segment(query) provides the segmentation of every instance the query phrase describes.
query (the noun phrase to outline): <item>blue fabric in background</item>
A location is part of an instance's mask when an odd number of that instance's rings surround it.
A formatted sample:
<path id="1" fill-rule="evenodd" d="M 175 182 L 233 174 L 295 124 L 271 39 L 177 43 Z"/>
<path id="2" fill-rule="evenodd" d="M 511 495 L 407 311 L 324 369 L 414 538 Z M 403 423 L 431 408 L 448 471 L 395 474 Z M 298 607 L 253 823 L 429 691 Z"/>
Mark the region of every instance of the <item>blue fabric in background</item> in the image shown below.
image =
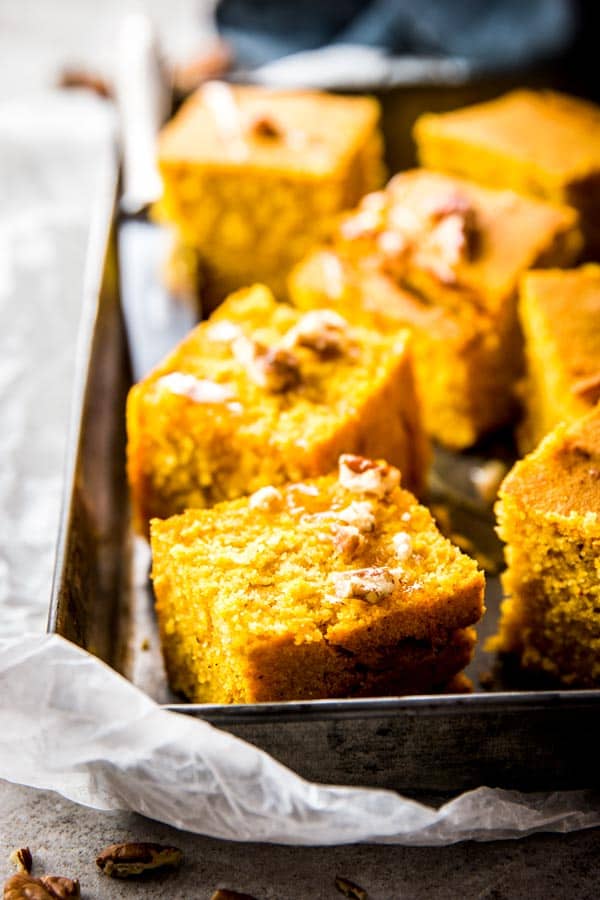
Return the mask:
<path id="1" fill-rule="evenodd" d="M 466 60 L 473 71 L 499 71 L 527 66 L 560 55 L 572 42 L 577 26 L 577 7 L 569 0 L 369 0 L 256 0 L 221 0 L 217 10 L 217 21 L 220 32 L 234 47 L 238 67 L 251 69 L 293 53 L 338 44 L 361 44 L 382 49 L 392 56 L 452 57 Z"/>

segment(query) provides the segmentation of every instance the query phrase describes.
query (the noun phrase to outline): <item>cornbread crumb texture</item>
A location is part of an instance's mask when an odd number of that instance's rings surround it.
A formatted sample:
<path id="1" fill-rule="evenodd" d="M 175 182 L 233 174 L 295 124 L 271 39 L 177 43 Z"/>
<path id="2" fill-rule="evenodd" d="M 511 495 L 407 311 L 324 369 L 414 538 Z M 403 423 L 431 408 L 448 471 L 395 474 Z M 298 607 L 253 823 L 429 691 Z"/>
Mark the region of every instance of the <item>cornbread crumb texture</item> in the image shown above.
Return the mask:
<path id="1" fill-rule="evenodd" d="M 280 295 L 285 291 L 285 277 L 292 266 L 326 230 L 330 217 L 355 204 L 364 193 L 379 186 L 383 180 L 382 141 L 378 128 L 379 106 L 373 98 L 343 97 L 314 92 L 271 91 L 266 88 L 209 84 L 190 97 L 163 131 L 159 141 L 159 164 L 165 190 L 156 213 L 174 226 L 181 244 L 201 250 L 204 308 L 211 308 L 229 292 L 261 279 Z M 190 257 L 179 253 L 177 259 Z"/>
<path id="2" fill-rule="evenodd" d="M 520 435 L 520 445 L 524 451 L 535 446 L 539 440 L 561 421 L 572 421 L 590 410 L 600 399 L 600 266 L 588 265 L 571 271 L 554 270 L 529 272 L 522 281 L 519 311 L 526 342 L 527 375 L 523 393 L 526 416 Z"/>
<path id="3" fill-rule="evenodd" d="M 332 470 L 341 451 L 351 451 L 386 457 L 401 468 L 406 486 L 421 488 L 430 452 L 422 429 L 414 389 L 406 332 L 387 335 L 349 324 L 336 311 L 320 310 L 303 315 L 286 304 L 277 304 L 267 288 L 254 286 L 229 299 L 212 318 L 198 326 L 150 376 L 131 390 L 128 402 L 128 469 L 138 527 L 143 532 L 148 517 L 164 517 L 191 507 L 200 507 L 253 492 L 260 488 Z"/>
<path id="4" fill-rule="evenodd" d="M 164 652 L 172 686 L 194 700 L 210 702 L 248 702 L 427 690 L 441 687 L 466 665 L 475 637 L 470 627 L 482 615 L 483 577 L 474 563 L 439 534 L 428 511 L 399 486 L 400 474 L 386 463 L 346 454 L 340 458 L 339 473 L 282 487 L 268 486 L 251 496 L 204 510 L 191 510 L 165 521 L 152 521 L 153 577 Z"/>
<path id="5" fill-rule="evenodd" d="M 497 509 L 500 535 L 506 542 L 507 570 L 503 580 L 508 599 L 503 603 L 499 634 L 491 642 L 491 649 L 518 654 L 524 667 L 544 671 L 568 685 L 591 687 L 600 685 L 600 409 L 597 405 L 592 412 L 570 425 L 563 423 L 547 436 L 535 451 L 516 465 L 503 484 Z"/>

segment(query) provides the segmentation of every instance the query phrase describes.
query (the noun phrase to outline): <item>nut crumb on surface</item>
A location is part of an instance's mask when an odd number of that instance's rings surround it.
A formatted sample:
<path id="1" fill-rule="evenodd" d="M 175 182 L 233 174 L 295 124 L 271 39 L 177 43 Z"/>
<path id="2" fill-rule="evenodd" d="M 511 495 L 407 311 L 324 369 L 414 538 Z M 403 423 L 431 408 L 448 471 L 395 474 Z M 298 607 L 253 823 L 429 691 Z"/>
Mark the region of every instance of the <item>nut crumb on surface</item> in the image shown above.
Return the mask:
<path id="1" fill-rule="evenodd" d="M 81 896 L 79 880 L 60 876 L 49 875 L 36 878 L 27 873 L 18 873 L 7 880 L 4 885 L 3 900 L 80 900 Z"/>
<path id="2" fill-rule="evenodd" d="M 291 351 L 283 347 L 267 347 L 245 336 L 241 335 L 232 342 L 232 351 L 234 356 L 246 369 L 251 379 L 257 384 L 274 393 L 281 393 L 298 386 L 301 380 L 301 374 L 299 360 Z"/>
<path id="3" fill-rule="evenodd" d="M 357 598 L 372 603 L 378 602 L 391 594 L 398 584 L 398 575 L 393 570 L 386 566 L 371 567 L 332 574 L 335 596 L 341 599 Z"/>
<path id="4" fill-rule="evenodd" d="M 339 459 L 339 481 L 342 486 L 355 493 L 369 493 L 381 498 L 384 497 L 400 484 L 400 474 L 398 470 L 382 461 L 375 461 L 357 455 L 343 454 Z"/>
<path id="5" fill-rule="evenodd" d="M 179 372 L 172 372 L 159 378 L 156 383 L 159 388 L 180 396 L 184 396 L 199 404 L 222 404 L 232 400 L 234 396 L 230 387 L 207 379 L 199 379 L 192 375 Z"/>
<path id="6" fill-rule="evenodd" d="M 341 876 L 336 876 L 334 884 L 337 890 L 350 900 L 368 900 L 368 894 L 363 888 L 346 878 Z"/>
<path id="7" fill-rule="evenodd" d="M 306 347 L 322 357 L 331 357 L 343 355 L 349 348 L 350 339 L 348 323 L 343 317 L 331 310 L 314 310 L 304 315 L 288 332 L 284 339 L 284 345 L 291 348 L 298 347 Z"/>
<path id="8" fill-rule="evenodd" d="M 332 524 L 333 533 L 333 539 L 334 545 L 337 551 L 344 556 L 349 557 L 353 556 L 364 543 L 364 539 L 360 531 L 356 526 L 350 525 L 340 525 L 336 523 Z"/>
<path id="9" fill-rule="evenodd" d="M 256 115 L 248 122 L 248 131 L 252 136 L 260 139 L 275 140 L 281 139 L 283 135 L 283 128 L 270 114 L 265 113 Z"/>
<path id="10" fill-rule="evenodd" d="M 250 495 L 248 503 L 250 508 L 263 511 L 275 511 L 281 509 L 283 501 L 283 495 L 281 491 L 272 485 L 268 485 L 259 489 Z"/>
<path id="11" fill-rule="evenodd" d="M 375 526 L 376 520 L 373 510 L 373 504 L 369 501 L 352 501 L 349 505 L 337 513 L 338 517 L 346 524 L 355 526 L 361 533 L 366 533 L 374 530 Z"/>
<path id="12" fill-rule="evenodd" d="M 397 532 L 392 538 L 395 554 L 399 561 L 405 561 L 413 554 L 413 545 L 411 536 L 406 532 Z"/>
<path id="13" fill-rule="evenodd" d="M 219 889 L 211 895 L 211 900 L 257 900 L 253 896 L 233 890 L 225 889 Z"/>
<path id="14" fill-rule="evenodd" d="M 18 848 L 12 851 L 10 855 L 10 860 L 17 868 L 22 873 L 30 874 L 33 866 L 33 859 L 29 847 L 24 847 L 22 848 Z"/>

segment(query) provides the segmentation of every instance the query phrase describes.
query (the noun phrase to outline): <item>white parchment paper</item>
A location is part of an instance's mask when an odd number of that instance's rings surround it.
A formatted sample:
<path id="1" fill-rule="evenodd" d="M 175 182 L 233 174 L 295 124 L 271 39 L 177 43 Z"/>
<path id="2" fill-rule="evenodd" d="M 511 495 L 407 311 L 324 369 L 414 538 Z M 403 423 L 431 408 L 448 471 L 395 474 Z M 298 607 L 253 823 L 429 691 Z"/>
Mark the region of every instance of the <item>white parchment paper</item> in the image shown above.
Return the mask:
<path id="1" fill-rule="evenodd" d="M 54 790 L 77 802 L 104 810 L 132 810 L 189 831 L 223 838 L 305 845 L 338 844 L 362 841 L 398 843 L 409 845 L 443 845 L 466 839 L 483 840 L 521 836 L 542 830 L 565 832 L 600 824 L 600 805 L 591 793 L 573 792 L 526 796 L 511 792 L 483 788 L 463 794 L 437 811 L 388 791 L 309 784 L 258 749 L 197 719 L 163 710 L 140 691 L 96 659 L 57 636 L 34 636 L 0 642 L 0 778 Z"/>
<path id="2" fill-rule="evenodd" d="M 307 783 L 257 749 L 197 719 L 167 711 L 93 657 L 57 637 L 44 635 L 59 510 L 76 338 L 84 286 L 84 256 L 93 204 L 110 150 L 112 124 L 108 111 L 86 96 L 60 96 L 55 92 L 25 104 L 7 103 L 0 107 L 0 406 L 3 415 L 0 433 L 0 678 L 0 779 L 56 791 L 76 802 L 103 810 L 132 810 L 189 831 L 231 839 L 313 845 L 368 841 L 426 845 L 521 836 L 540 830 L 564 832 L 600 824 L 600 797 L 584 792 L 523 795 L 484 787 L 461 796 L 437 811 L 387 791 L 325 786 Z"/>

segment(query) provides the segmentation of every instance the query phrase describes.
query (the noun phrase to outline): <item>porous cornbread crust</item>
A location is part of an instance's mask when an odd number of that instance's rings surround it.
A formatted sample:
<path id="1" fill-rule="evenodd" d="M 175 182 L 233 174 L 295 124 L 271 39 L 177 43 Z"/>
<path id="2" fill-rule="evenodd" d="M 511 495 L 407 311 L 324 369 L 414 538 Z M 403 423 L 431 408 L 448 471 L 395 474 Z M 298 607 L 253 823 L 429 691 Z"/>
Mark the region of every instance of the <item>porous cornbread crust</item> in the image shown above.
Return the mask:
<path id="1" fill-rule="evenodd" d="M 128 469 L 136 528 L 143 533 L 151 516 L 166 517 L 190 507 L 203 507 L 246 494 L 266 485 L 277 485 L 330 471 L 342 451 L 384 455 L 400 467 L 407 485 L 419 491 L 423 486 L 430 451 L 422 426 L 414 387 L 407 331 L 388 336 L 349 324 L 335 312 L 325 310 L 304 315 L 286 304 L 278 304 L 266 287 L 257 285 L 229 298 L 209 320 L 200 324 L 149 376 L 131 390 L 127 403 Z"/>
<path id="2" fill-rule="evenodd" d="M 600 399 L 600 266 L 590 264 L 571 271 L 555 270 L 529 272 L 523 279 L 520 290 L 519 313 L 525 338 L 526 378 L 522 392 L 525 416 L 519 435 L 519 445 L 523 452 L 530 450 L 561 421 L 572 421 L 588 412 Z"/>
<path id="3" fill-rule="evenodd" d="M 516 654 L 524 667 L 545 672 L 567 685 L 589 687 L 600 686 L 600 409 L 597 405 L 592 412 L 571 425 L 563 423 L 547 436 L 533 453 L 517 463 L 502 485 L 497 506 L 499 534 L 506 543 L 505 554 L 508 567 L 502 581 L 508 598 L 503 602 L 499 634 L 489 642 L 489 649 Z"/>
<path id="4" fill-rule="evenodd" d="M 414 131 L 420 162 L 426 166 L 462 175 L 496 188 L 509 188 L 519 192 L 574 206 L 580 211 L 583 228 L 592 252 L 600 251 L 600 108 L 586 101 L 549 91 L 517 90 L 492 101 L 441 114 L 425 114 L 417 120 Z"/>
<path id="5" fill-rule="evenodd" d="M 232 291 L 260 280 L 280 295 L 285 291 L 285 276 L 327 226 L 330 216 L 353 206 L 364 193 L 379 186 L 383 180 L 382 141 L 378 128 L 379 106 L 373 98 L 343 97 L 308 91 L 274 91 L 259 87 L 212 84 L 207 85 L 187 100 L 161 133 L 159 144 L 159 165 L 165 190 L 157 214 L 175 227 L 180 243 L 189 250 L 176 258 L 189 260 L 191 247 L 201 251 L 202 269 L 202 303 L 207 310 Z"/>
<path id="6" fill-rule="evenodd" d="M 191 510 L 165 521 L 152 520 L 153 579 L 163 650 L 171 686 L 197 702 L 233 703 L 423 692 L 441 688 L 469 662 L 475 637 L 471 626 L 483 613 L 484 578 L 475 563 L 440 535 L 428 511 L 399 486 L 400 472 L 384 463 L 346 454 L 340 458 L 339 473 L 277 489 L 269 485 L 251 496 L 204 510 Z"/>
<path id="7" fill-rule="evenodd" d="M 513 387 L 522 367 L 522 342 L 516 311 L 518 277 L 532 265 L 566 265 L 575 261 L 582 245 L 574 210 L 532 200 L 507 191 L 494 191 L 440 173 L 417 170 L 394 177 L 385 191 L 367 195 L 354 213 L 343 216 L 328 245 L 311 254 L 290 273 L 289 292 L 294 304 L 305 309 L 333 306 L 349 318 L 355 317 L 388 331 L 409 325 L 413 329 L 417 382 L 428 432 L 449 447 L 468 447 L 487 431 L 508 421 L 516 409 Z"/>

